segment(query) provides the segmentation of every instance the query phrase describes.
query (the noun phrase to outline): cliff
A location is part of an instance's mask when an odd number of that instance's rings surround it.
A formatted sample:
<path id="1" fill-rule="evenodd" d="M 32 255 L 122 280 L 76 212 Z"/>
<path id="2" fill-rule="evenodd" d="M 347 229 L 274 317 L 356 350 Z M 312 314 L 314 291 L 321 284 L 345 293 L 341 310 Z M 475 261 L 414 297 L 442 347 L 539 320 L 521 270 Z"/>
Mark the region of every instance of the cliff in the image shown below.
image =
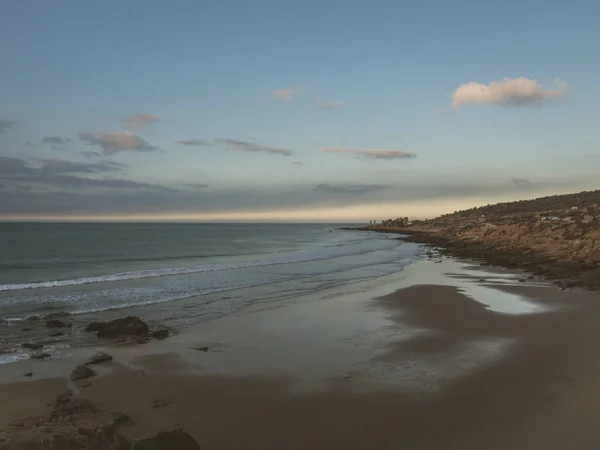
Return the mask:
<path id="1" fill-rule="evenodd" d="M 532 200 L 492 205 L 457 212 L 426 221 L 414 221 L 411 226 L 400 227 L 378 226 L 368 228 L 377 231 L 400 232 L 410 235 L 410 240 L 440 246 L 446 253 L 460 257 L 481 259 L 491 264 L 525 269 L 534 273 L 558 280 L 566 286 L 585 286 L 591 289 L 600 289 L 600 190 L 575 194 L 540 198 Z"/>

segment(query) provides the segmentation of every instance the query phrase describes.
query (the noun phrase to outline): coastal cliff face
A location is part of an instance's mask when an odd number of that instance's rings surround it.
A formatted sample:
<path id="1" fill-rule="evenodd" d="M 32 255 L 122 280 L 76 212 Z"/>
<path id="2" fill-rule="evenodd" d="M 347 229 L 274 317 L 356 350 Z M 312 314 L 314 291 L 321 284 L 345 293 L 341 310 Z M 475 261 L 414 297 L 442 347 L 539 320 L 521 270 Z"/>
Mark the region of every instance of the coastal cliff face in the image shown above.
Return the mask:
<path id="1" fill-rule="evenodd" d="M 409 234 L 412 240 L 443 247 L 447 253 L 461 257 L 482 259 L 492 264 L 522 268 L 552 278 L 559 279 L 567 286 L 584 285 L 592 289 L 600 289 L 600 190 L 571 195 L 550 197 L 522 202 L 507 203 L 472 209 L 424 221 L 416 221 L 409 227 L 372 227 L 381 231 L 395 231 Z"/>

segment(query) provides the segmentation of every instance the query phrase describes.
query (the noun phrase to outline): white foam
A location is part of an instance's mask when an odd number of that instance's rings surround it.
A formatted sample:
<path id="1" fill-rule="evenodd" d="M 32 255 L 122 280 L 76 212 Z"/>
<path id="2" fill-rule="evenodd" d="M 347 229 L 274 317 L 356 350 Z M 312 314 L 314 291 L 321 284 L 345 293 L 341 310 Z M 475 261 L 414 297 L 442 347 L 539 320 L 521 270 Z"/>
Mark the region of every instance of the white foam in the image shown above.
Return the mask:
<path id="1" fill-rule="evenodd" d="M 306 251 L 293 253 L 285 257 L 271 258 L 239 263 L 206 265 L 171 268 L 151 269 L 71 279 L 19 284 L 0 284 L 0 291 L 9 291 L 59 287 L 130 280 L 137 279 L 152 278 L 235 269 L 275 265 L 324 260 L 346 256 L 359 255 L 397 246 L 398 244 L 388 240 L 378 240 L 374 242 L 372 240 L 366 248 L 359 248 L 360 244 L 340 247 L 324 247 L 315 249 L 311 252 Z M 364 243 L 368 241 L 360 241 Z"/>

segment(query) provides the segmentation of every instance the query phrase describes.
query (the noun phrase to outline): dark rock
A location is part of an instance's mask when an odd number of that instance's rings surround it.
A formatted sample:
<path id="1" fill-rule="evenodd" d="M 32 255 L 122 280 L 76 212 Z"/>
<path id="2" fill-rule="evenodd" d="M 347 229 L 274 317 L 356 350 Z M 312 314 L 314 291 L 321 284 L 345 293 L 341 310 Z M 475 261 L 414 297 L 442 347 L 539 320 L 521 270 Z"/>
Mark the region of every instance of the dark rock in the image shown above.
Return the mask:
<path id="1" fill-rule="evenodd" d="M 72 372 L 70 377 L 72 381 L 75 381 L 89 378 L 95 376 L 95 372 L 91 369 L 88 367 L 84 365 L 80 365 L 75 368 Z"/>
<path id="2" fill-rule="evenodd" d="M 28 317 L 25 319 L 28 321 L 38 321 L 40 320 L 39 316 L 33 315 Z"/>
<path id="3" fill-rule="evenodd" d="M 486 280 L 482 278 L 477 281 L 479 282 L 485 282 Z"/>
<path id="4" fill-rule="evenodd" d="M 98 351 L 93 355 L 92 355 L 89 360 L 84 364 L 87 365 L 93 365 L 111 361 L 113 357 L 103 352 Z"/>
<path id="5" fill-rule="evenodd" d="M 170 336 L 170 331 L 167 329 L 162 329 L 152 332 L 150 332 L 150 336 L 157 339 L 164 339 Z"/>
<path id="6" fill-rule="evenodd" d="M 63 336 L 66 334 L 63 332 L 55 332 L 57 333 L 53 333 L 48 336 L 52 337 L 58 337 Z"/>
<path id="7" fill-rule="evenodd" d="M 519 281 L 517 282 L 524 283 L 526 282 L 526 280 L 522 278 L 517 280 Z"/>
<path id="8" fill-rule="evenodd" d="M 136 441 L 133 445 L 132 450 L 170 450 L 174 449 L 181 450 L 200 450 L 201 448 L 199 444 L 187 433 L 186 433 L 181 430 L 172 430 L 170 431 L 162 432 L 152 437 L 143 438 Z"/>
<path id="9" fill-rule="evenodd" d="M 147 324 L 137 317 L 131 316 L 113 320 L 106 323 L 101 326 L 97 333 L 98 337 L 138 336 L 146 336 L 149 330 Z"/>
<path id="10" fill-rule="evenodd" d="M 131 418 L 127 415 L 119 412 L 111 412 L 110 415 L 112 417 L 115 424 L 123 424 L 130 423 L 132 422 Z"/>
<path id="11" fill-rule="evenodd" d="M 21 346 L 22 348 L 27 349 L 37 350 L 42 348 L 43 346 L 42 344 L 36 343 L 22 343 Z"/>
<path id="12" fill-rule="evenodd" d="M 71 327 L 71 324 L 67 324 L 61 321 L 56 319 L 51 319 L 53 320 L 49 320 L 46 322 L 46 326 L 49 328 L 64 328 Z"/>
<path id="13" fill-rule="evenodd" d="M 33 376 L 33 372 L 27 372 L 29 373 L 25 373 L 24 376 L 25 377 L 31 378 Z"/>
<path id="14" fill-rule="evenodd" d="M 92 323 L 86 326 L 84 330 L 84 331 L 89 332 L 98 332 L 105 324 L 105 322 L 92 322 Z"/>
<path id="15" fill-rule="evenodd" d="M 209 348 L 206 346 L 202 347 L 193 347 L 192 350 L 206 352 L 208 352 Z"/>
<path id="16" fill-rule="evenodd" d="M 43 359 L 47 359 L 51 358 L 51 355 L 47 353 L 36 353 L 38 354 L 31 355 L 30 358 L 33 359 L 38 359 L 42 360 Z"/>
<path id="17" fill-rule="evenodd" d="M 26 331 L 30 331 L 33 329 L 31 328 L 22 328 L 21 331 L 28 332 Z"/>

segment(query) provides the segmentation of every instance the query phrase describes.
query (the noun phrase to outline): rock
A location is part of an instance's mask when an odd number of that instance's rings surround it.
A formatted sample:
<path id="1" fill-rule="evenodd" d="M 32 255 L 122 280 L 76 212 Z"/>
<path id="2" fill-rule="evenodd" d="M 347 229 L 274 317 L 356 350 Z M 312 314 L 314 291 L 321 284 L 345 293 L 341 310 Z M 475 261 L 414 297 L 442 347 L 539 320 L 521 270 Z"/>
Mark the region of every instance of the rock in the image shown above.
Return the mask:
<path id="1" fill-rule="evenodd" d="M 485 282 L 486 280 L 482 278 L 477 281 L 479 282 Z"/>
<path id="2" fill-rule="evenodd" d="M 37 350 L 42 348 L 43 346 L 42 344 L 36 343 L 22 343 L 21 346 L 22 348 L 27 349 Z"/>
<path id="3" fill-rule="evenodd" d="M 71 327 L 71 324 L 67 324 L 61 321 L 56 319 L 51 319 L 53 320 L 49 320 L 46 322 L 46 326 L 49 328 L 62 328 Z"/>
<path id="4" fill-rule="evenodd" d="M 57 333 L 53 333 L 48 336 L 52 337 L 58 337 L 63 336 L 66 334 L 63 332 L 55 332 Z"/>
<path id="5" fill-rule="evenodd" d="M 97 336 L 102 338 L 105 337 L 132 336 L 146 336 L 149 330 L 147 324 L 137 317 L 131 316 L 110 321 L 102 325 L 98 331 Z"/>
<path id="6" fill-rule="evenodd" d="M 31 328 L 22 328 L 21 331 L 28 332 L 26 331 L 30 331 L 33 329 Z"/>
<path id="7" fill-rule="evenodd" d="M 192 350 L 206 352 L 208 352 L 209 348 L 206 346 L 202 347 L 193 347 Z"/>
<path id="8" fill-rule="evenodd" d="M 29 373 L 25 373 L 24 376 L 25 377 L 31 378 L 33 376 L 33 372 L 27 372 Z"/>
<path id="9" fill-rule="evenodd" d="M 115 424 L 121 424 L 130 423 L 132 422 L 131 418 L 127 415 L 119 412 L 114 412 L 114 411 L 110 413 L 110 415 L 113 419 Z"/>
<path id="10" fill-rule="evenodd" d="M 51 358 L 51 355 L 47 353 L 36 353 L 38 354 L 31 355 L 30 358 L 33 359 L 38 359 L 42 360 L 43 359 L 47 359 Z"/>
<path id="11" fill-rule="evenodd" d="M 517 282 L 524 283 L 526 282 L 526 280 L 522 278 L 517 280 L 519 281 Z"/>
<path id="12" fill-rule="evenodd" d="M 150 332 L 150 336 L 157 339 L 164 339 L 170 336 L 170 331 L 167 329 L 162 329 L 152 332 Z"/>
<path id="13" fill-rule="evenodd" d="M 88 367 L 84 365 L 78 365 L 72 372 L 70 377 L 72 381 L 75 381 L 89 378 L 95 376 L 95 372 L 91 369 Z"/>
<path id="14" fill-rule="evenodd" d="M 113 357 L 103 352 L 99 351 L 92 355 L 89 360 L 84 364 L 87 365 L 93 365 L 111 361 Z"/>
<path id="15" fill-rule="evenodd" d="M 162 432 L 152 437 L 143 438 L 136 441 L 133 445 L 132 450 L 200 450 L 201 448 L 199 444 L 187 433 L 181 430 L 172 430 L 170 431 Z"/>
<path id="16" fill-rule="evenodd" d="M 39 316 L 33 315 L 31 316 L 29 316 L 25 319 L 28 321 L 38 321 L 40 320 Z"/>
<path id="17" fill-rule="evenodd" d="M 85 327 L 84 331 L 89 332 L 97 332 L 107 323 L 103 322 L 92 322 L 92 323 L 88 325 Z"/>

